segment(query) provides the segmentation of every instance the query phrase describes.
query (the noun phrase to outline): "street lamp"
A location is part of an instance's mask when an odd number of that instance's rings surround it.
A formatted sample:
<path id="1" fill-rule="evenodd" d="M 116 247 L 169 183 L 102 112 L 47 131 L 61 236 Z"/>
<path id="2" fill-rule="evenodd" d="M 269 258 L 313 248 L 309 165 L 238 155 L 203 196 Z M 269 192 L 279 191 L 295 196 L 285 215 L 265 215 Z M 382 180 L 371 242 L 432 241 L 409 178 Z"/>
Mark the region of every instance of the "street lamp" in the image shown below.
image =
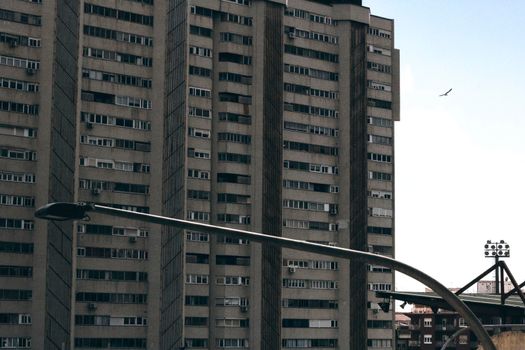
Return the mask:
<path id="1" fill-rule="evenodd" d="M 499 258 L 510 257 L 510 245 L 503 240 L 492 242 L 491 240 L 487 240 L 486 244 L 484 246 L 484 253 L 486 258 L 495 258 L 495 265 L 497 265 L 499 261 Z M 499 294 L 500 290 L 500 274 L 499 270 L 501 269 L 497 266 L 495 274 L 495 282 L 496 286 L 495 287 L 496 294 Z"/>
<path id="2" fill-rule="evenodd" d="M 220 235 L 225 235 L 240 239 L 248 239 L 256 242 L 270 244 L 280 247 L 304 251 L 336 257 L 349 260 L 354 259 L 360 259 L 368 263 L 388 267 L 405 274 L 415 279 L 429 287 L 440 296 L 456 311 L 463 317 L 486 350 L 496 350 L 490 337 L 474 313 L 453 293 L 446 287 L 432 277 L 409 265 L 388 257 L 356 250 L 325 245 L 299 240 L 230 228 L 149 214 L 114 208 L 91 203 L 72 203 L 60 202 L 48 204 L 38 209 L 34 214 L 38 218 L 52 220 L 78 220 L 88 217 L 87 212 L 94 212 L 106 215 L 126 218 L 202 232 Z"/>

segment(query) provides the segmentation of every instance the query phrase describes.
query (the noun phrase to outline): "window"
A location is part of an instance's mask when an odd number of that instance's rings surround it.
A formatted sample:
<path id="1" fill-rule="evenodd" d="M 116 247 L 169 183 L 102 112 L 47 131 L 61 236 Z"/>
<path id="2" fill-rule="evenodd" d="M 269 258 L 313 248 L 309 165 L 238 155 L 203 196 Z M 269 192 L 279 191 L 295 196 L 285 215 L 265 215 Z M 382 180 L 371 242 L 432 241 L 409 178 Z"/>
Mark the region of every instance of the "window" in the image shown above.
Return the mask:
<path id="1" fill-rule="evenodd" d="M 223 298 L 216 298 L 216 306 L 222 306 L 226 307 L 233 306 L 248 306 L 249 302 L 248 298 L 240 297 L 227 297 Z"/>
<path id="2" fill-rule="evenodd" d="M 93 280 L 98 280 L 113 281 L 120 282 L 118 281 L 135 282 L 143 282 L 148 280 L 148 272 L 128 271 L 122 271 L 100 270 L 78 269 L 76 271 L 76 279 Z M 77 251 L 80 253 L 82 251 Z"/>
<path id="3" fill-rule="evenodd" d="M 368 173 L 369 175 L 369 179 L 371 180 L 388 181 L 392 181 L 392 174 L 388 173 L 378 172 L 373 171 L 369 171 Z"/>
<path id="4" fill-rule="evenodd" d="M 29 74 L 29 72 L 34 73 L 34 70 L 38 70 L 40 65 L 40 61 L 21 58 L 10 56 L 0 55 L 0 65 L 8 66 L 17 68 L 28 69 L 33 70 L 31 71 L 27 71 Z"/>
<path id="5" fill-rule="evenodd" d="M 338 81 L 338 73 L 334 72 L 320 70 L 307 67 L 287 64 L 284 64 L 284 72 L 295 74 L 308 76 L 312 78 L 334 81 Z"/>
<path id="6" fill-rule="evenodd" d="M 423 334 L 423 343 L 426 344 L 432 344 L 432 335 L 425 334 L 424 336 Z"/>
<path id="7" fill-rule="evenodd" d="M 19 80 L 7 78 L 0 77 L 0 87 L 10 89 L 27 92 L 38 92 L 39 90 L 39 83 Z"/>
<path id="8" fill-rule="evenodd" d="M 37 104 L 33 105 L 21 103 L 10 101 L 0 101 L 0 111 L 29 115 L 33 115 L 35 116 L 39 115 L 39 105 Z"/>
<path id="9" fill-rule="evenodd" d="M 389 283 L 368 283 L 368 290 L 375 291 L 388 291 L 392 290 L 392 285 Z"/>
<path id="10" fill-rule="evenodd" d="M 387 91 L 391 91 L 392 89 L 390 84 L 385 82 L 381 82 L 369 80 L 367 81 L 368 85 L 368 88 L 376 90 Z"/>
<path id="11" fill-rule="evenodd" d="M 198 221 L 204 222 L 208 222 L 210 213 L 209 212 L 195 211 L 188 211 L 187 214 L 187 220 Z"/>
<path id="12" fill-rule="evenodd" d="M 211 131 L 207 129 L 203 129 L 193 128 L 189 127 L 191 128 L 188 128 L 188 135 L 193 137 L 209 139 L 211 134 Z"/>
<path id="13" fill-rule="evenodd" d="M 315 144 L 311 144 L 299 142 L 284 140 L 284 148 L 289 150 L 305 152 L 321 154 L 327 155 L 338 156 L 338 147 L 333 147 Z"/>
<path id="14" fill-rule="evenodd" d="M 191 14 L 199 15 L 201 16 L 212 17 L 214 12 L 214 11 L 208 8 L 206 8 L 198 6 L 190 6 L 190 10 Z"/>
<path id="15" fill-rule="evenodd" d="M 208 98 L 211 98 L 211 90 L 209 89 L 200 88 L 196 87 L 189 87 L 189 95 L 192 96 Z"/>
<path id="16" fill-rule="evenodd" d="M 32 277 L 32 273 L 33 271 L 31 266 L 20 266 L 4 265 L 0 265 L 0 276 L 5 277 L 18 277 L 25 278 Z"/>
<path id="17" fill-rule="evenodd" d="M 392 235 L 392 228 L 388 227 L 382 227 L 372 226 L 368 226 L 367 229 L 367 233 L 379 234 L 388 235 Z"/>
<path id="18" fill-rule="evenodd" d="M 220 338 L 216 339 L 216 346 L 219 348 L 248 348 L 249 346 L 248 339 L 238 338 Z"/>
<path id="19" fill-rule="evenodd" d="M 241 245 L 245 245 L 249 244 L 249 241 L 245 239 L 231 238 L 233 237 L 223 236 L 222 235 L 217 237 L 217 243 L 228 244 Z"/>
<path id="20" fill-rule="evenodd" d="M 81 121 L 83 122 L 95 124 L 108 125 L 129 128 L 137 129 L 142 130 L 151 130 L 151 122 L 138 119 L 129 119 L 125 118 L 106 115 L 97 114 L 85 112 L 81 112 Z"/>
<path id="21" fill-rule="evenodd" d="M 243 115 L 234 113 L 224 112 L 219 112 L 219 120 L 222 121 L 226 121 L 234 123 L 244 124 L 247 125 L 251 125 L 251 116 L 249 115 Z"/>
<path id="22" fill-rule="evenodd" d="M 282 327 L 285 328 L 338 328 L 338 322 L 335 320 L 327 320 L 311 319 L 313 320 L 305 319 L 295 319 L 284 318 L 282 321 Z"/>
<path id="23" fill-rule="evenodd" d="M 291 339 L 284 338 L 282 341 L 282 347 L 285 348 L 338 348 L 338 339 L 309 339 L 311 338 L 305 339 Z"/>
<path id="24" fill-rule="evenodd" d="M 467 335 L 459 335 L 459 344 L 468 344 L 469 340 L 469 336 Z"/>
<path id="25" fill-rule="evenodd" d="M 314 164 L 302 162 L 288 160 L 284 160 L 284 168 L 295 170 L 330 174 L 338 174 L 338 167 L 329 165 L 318 164 Z"/>
<path id="26" fill-rule="evenodd" d="M 75 338 L 75 347 L 78 348 L 137 348 L 146 349 L 146 338 Z"/>
<path id="27" fill-rule="evenodd" d="M 208 318 L 206 317 L 198 317 L 192 316 L 194 317 L 187 317 L 189 316 L 185 317 L 184 324 L 185 326 L 189 326 L 206 327 L 208 324 Z"/>
<path id="28" fill-rule="evenodd" d="M 373 161 L 387 163 L 391 163 L 392 161 L 392 156 L 390 155 L 375 153 L 370 153 L 369 151 L 368 155 L 368 159 Z"/>
<path id="29" fill-rule="evenodd" d="M 392 329 L 392 321 L 380 320 L 368 320 L 367 323 L 367 328 L 380 329 Z"/>
<path id="30" fill-rule="evenodd" d="M 378 208 L 368 208 L 369 214 L 370 216 L 375 217 L 379 217 L 392 218 L 393 216 L 393 211 L 392 209 Z"/>
<path id="31" fill-rule="evenodd" d="M 219 213 L 218 215 L 217 213 L 217 220 L 220 222 L 224 223 L 237 224 L 250 225 L 251 223 L 251 216 L 247 215 L 227 214 L 223 213 Z"/>
<path id="32" fill-rule="evenodd" d="M 31 349 L 31 337 L 0 337 L 0 348 L 13 349 Z"/>
<path id="33" fill-rule="evenodd" d="M 368 142 L 371 143 L 386 145 L 391 145 L 393 144 L 393 140 L 392 137 L 388 137 L 377 135 L 369 134 L 368 137 Z"/>
<path id="34" fill-rule="evenodd" d="M 285 53 L 316 59 L 334 63 L 339 63 L 339 55 L 330 53 L 324 51 L 320 51 L 296 46 L 292 45 L 285 44 L 284 51 Z"/>
<path id="35" fill-rule="evenodd" d="M 185 260 L 186 263 L 203 264 L 208 264 L 209 262 L 209 255 L 207 254 L 190 253 L 186 253 Z"/>
<path id="36" fill-rule="evenodd" d="M 290 38 L 298 37 L 306 39 L 318 41 L 331 44 L 338 44 L 338 37 L 336 36 L 318 32 L 310 31 L 293 27 L 285 26 L 284 31 Z"/>
<path id="37" fill-rule="evenodd" d="M 249 185 L 251 182 L 251 176 L 247 175 L 240 174 L 226 173 L 217 173 L 217 182 L 233 183 L 244 184 Z"/>
<path id="38" fill-rule="evenodd" d="M 423 326 L 426 327 L 432 327 L 432 319 L 430 318 L 424 318 L 423 321 Z"/>
<path id="39" fill-rule="evenodd" d="M 205 180 L 209 179 L 210 175 L 210 172 L 205 170 L 193 169 L 188 169 L 188 176 L 189 178 L 200 179 L 205 179 Z"/>
<path id="40" fill-rule="evenodd" d="M 137 76 L 121 74 L 110 72 L 94 70 L 83 68 L 82 71 L 82 77 L 86 79 L 108 82 L 121 85 L 127 85 L 140 87 L 145 88 L 152 88 L 152 79 L 144 78 Z"/>
<path id="41" fill-rule="evenodd" d="M 17 254 L 33 254 L 33 243 L 8 242 L 3 241 L 5 242 L 0 241 L 0 253 Z"/>
<path id="42" fill-rule="evenodd" d="M 190 199 L 205 200 L 209 200 L 210 198 L 210 191 L 196 190 L 188 190 L 187 193 L 187 198 Z"/>
<path id="43" fill-rule="evenodd" d="M 184 341 L 185 347 L 188 348 L 204 348 L 208 349 L 208 339 L 206 338 L 185 338 Z"/>
<path id="44" fill-rule="evenodd" d="M 212 37 L 212 29 L 198 26 L 194 25 L 190 25 L 190 34 L 207 37 Z"/>
<path id="45" fill-rule="evenodd" d="M 238 328 L 248 328 L 249 326 L 249 319 L 243 318 L 218 318 L 217 320 L 216 318 L 215 326 L 217 327 Z"/>
<path id="46" fill-rule="evenodd" d="M 392 340 L 390 339 L 368 339 L 367 341 L 367 345 L 368 347 L 377 348 L 392 348 Z"/>
<path id="47" fill-rule="evenodd" d="M 246 266 L 250 266 L 250 257 L 248 256 L 241 256 L 221 255 L 216 255 L 216 265 L 229 265 Z"/>
<path id="48" fill-rule="evenodd" d="M 368 196 L 372 198 L 391 199 L 392 199 L 393 196 L 391 191 L 383 191 L 375 190 L 372 190 L 368 191 Z"/>
<path id="49" fill-rule="evenodd" d="M 219 141 L 225 141 L 238 143 L 247 144 L 251 144 L 251 135 L 223 132 L 219 132 L 217 136 Z"/>
<path id="50" fill-rule="evenodd" d="M 32 291 L 30 290 L 8 289 L 0 289 L 0 300 L 32 300 Z"/>
<path id="51" fill-rule="evenodd" d="M 207 306 L 209 297 L 207 296 L 198 296 L 186 295 L 185 298 L 185 305 L 196 306 Z"/>
<path id="52" fill-rule="evenodd" d="M 332 118 L 338 118 L 338 111 L 331 109 L 326 108 L 307 105 L 298 104 L 296 103 L 284 102 L 284 110 L 287 111 L 300 113 L 313 115 L 321 117 Z"/>
<path id="53" fill-rule="evenodd" d="M 229 153 L 227 152 L 219 152 L 218 155 L 218 160 L 221 161 L 233 162 L 245 164 L 250 164 L 251 162 L 251 156 L 248 154 Z"/>
<path id="54" fill-rule="evenodd" d="M 368 98 L 368 105 L 369 107 L 373 107 L 385 109 L 392 109 L 392 102 L 390 101 L 380 100 L 378 99 Z"/>
<path id="55" fill-rule="evenodd" d="M 253 22 L 253 18 L 251 17 L 247 17 L 235 14 L 223 12 L 220 18 L 222 22 L 230 22 L 248 26 L 252 26 Z"/>
<path id="56" fill-rule="evenodd" d="M 113 18 L 120 20 L 136 23 L 149 26 L 153 26 L 153 16 L 147 16 L 142 14 L 131 12 L 125 11 L 118 9 L 96 5 L 88 3 L 84 3 L 84 13 Z"/>
<path id="57" fill-rule="evenodd" d="M 230 42 L 241 45 L 251 46 L 253 40 L 252 36 L 246 36 L 234 33 L 226 32 L 221 32 L 220 35 L 220 41 L 223 42 Z"/>
<path id="58" fill-rule="evenodd" d="M 293 308 L 319 309 L 338 309 L 338 300 L 310 299 L 282 299 L 282 307 Z"/>
<path id="59" fill-rule="evenodd" d="M 84 35 L 96 37 L 135 44 L 146 46 L 153 46 L 153 38 L 136 34 L 118 31 L 101 27 L 90 26 L 88 25 L 84 25 L 83 30 Z"/>
<path id="60" fill-rule="evenodd" d="M 239 276 L 218 276 L 216 279 L 216 284 L 219 285 L 223 285 L 242 286 L 249 286 L 250 279 L 249 277 Z"/>
<path id="61" fill-rule="evenodd" d="M 199 76 L 203 77 L 210 78 L 212 74 L 212 70 L 207 68 L 196 66 L 189 65 L 189 74 L 192 75 Z"/>
<path id="62" fill-rule="evenodd" d="M 227 72 L 220 72 L 219 75 L 219 80 L 222 81 L 226 81 L 238 83 L 246 85 L 251 85 L 252 83 L 252 76 L 244 75 L 235 73 Z"/>
<path id="63" fill-rule="evenodd" d="M 7 33 L 5 32 L 0 32 L 0 42 L 8 44 L 12 47 L 20 46 L 37 47 L 41 47 L 41 38 L 36 38 L 28 37 L 23 35 Z"/>
<path id="64" fill-rule="evenodd" d="M 0 194 L 0 205 L 16 206 L 27 207 L 34 207 L 35 200 L 34 197 L 25 196 L 13 195 L 4 194 Z"/>
<path id="65" fill-rule="evenodd" d="M 83 56 L 92 58 L 96 59 L 112 61 L 129 64 L 141 66 L 152 67 L 152 58 L 150 57 L 133 55 L 131 54 L 114 51 L 100 49 L 88 47 L 83 47 Z M 96 77 L 97 73 L 94 73 Z M 103 74 L 101 78 L 104 78 Z"/>
<path id="66" fill-rule="evenodd" d="M 249 195 L 236 194 L 230 193 L 218 193 L 217 196 L 217 202 L 220 203 L 231 203 L 244 204 L 248 204 L 251 202 L 250 197 Z"/>
<path id="67" fill-rule="evenodd" d="M 203 47 L 194 46 L 190 45 L 189 48 L 189 54 L 204 57 L 212 57 L 212 49 L 207 48 Z"/>
<path id="68" fill-rule="evenodd" d="M 219 62 L 227 62 L 236 63 L 244 65 L 251 65 L 252 63 L 252 56 L 247 56 L 239 54 L 233 53 L 224 52 L 220 52 L 219 55 Z"/>
<path id="69" fill-rule="evenodd" d="M 4 218 L 0 217 L 0 229 L 9 229 L 26 230 L 30 231 L 33 230 L 34 226 L 34 221 L 30 220 L 23 219 L 9 218 Z"/>
<path id="70" fill-rule="evenodd" d="M 368 116 L 368 124 L 376 126 L 385 127 L 391 127 L 393 126 L 393 122 L 391 119 L 383 118 L 378 117 Z"/>
<path id="71" fill-rule="evenodd" d="M 96 302 L 103 303 L 126 304 L 147 304 L 147 294 L 116 293 L 106 293 L 84 292 L 76 292 L 76 302 Z"/>
<path id="72" fill-rule="evenodd" d="M 211 119 L 212 118 L 212 114 L 211 110 L 207 109 L 203 109 L 198 107 L 189 107 L 189 116 L 196 117 Z"/>
<path id="73" fill-rule="evenodd" d="M 391 32 L 387 30 L 372 27 L 368 27 L 368 34 L 374 36 L 376 36 L 389 39 L 391 38 Z"/>
<path id="74" fill-rule="evenodd" d="M 38 16 L 30 14 L 19 12 L 12 11 L 5 9 L 0 9 L 0 19 L 2 20 L 15 22 L 25 24 L 36 26 L 41 26 L 41 16 Z"/>
<path id="75" fill-rule="evenodd" d="M 384 73 L 391 73 L 391 66 L 368 61 L 367 63 L 367 67 L 370 71 L 371 70 Z"/>
<path id="76" fill-rule="evenodd" d="M 251 6 L 251 0 L 220 0 L 223 1 L 233 3 L 238 5 Z"/>
<path id="77" fill-rule="evenodd" d="M 186 239 L 187 241 L 198 242 L 209 242 L 209 234 L 205 233 L 189 231 L 186 231 Z"/>

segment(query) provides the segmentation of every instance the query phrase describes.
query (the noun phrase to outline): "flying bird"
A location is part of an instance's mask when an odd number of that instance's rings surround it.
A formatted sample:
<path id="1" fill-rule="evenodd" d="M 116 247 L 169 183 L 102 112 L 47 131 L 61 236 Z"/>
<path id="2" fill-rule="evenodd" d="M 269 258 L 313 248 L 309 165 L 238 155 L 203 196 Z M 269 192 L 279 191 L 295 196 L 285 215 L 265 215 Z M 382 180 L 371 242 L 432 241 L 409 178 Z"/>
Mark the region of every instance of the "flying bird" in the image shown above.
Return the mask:
<path id="1" fill-rule="evenodd" d="M 448 95 L 452 90 L 452 88 L 450 89 L 446 92 L 438 96 L 441 96 L 439 97 L 444 96 L 448 96 Z"/>

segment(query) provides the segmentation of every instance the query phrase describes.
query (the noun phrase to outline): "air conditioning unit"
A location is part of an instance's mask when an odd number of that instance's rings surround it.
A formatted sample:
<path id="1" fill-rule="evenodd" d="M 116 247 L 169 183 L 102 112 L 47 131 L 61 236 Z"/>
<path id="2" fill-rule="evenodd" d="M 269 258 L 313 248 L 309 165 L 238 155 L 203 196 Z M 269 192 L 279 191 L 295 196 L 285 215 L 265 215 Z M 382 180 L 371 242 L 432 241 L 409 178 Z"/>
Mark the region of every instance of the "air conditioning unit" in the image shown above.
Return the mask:
<path id="1" fill-rule="evenodd" d="M 26 74 L 29 75 L 34 75 L 36 72 L 36 70 L 32 68 L 26 68 Z"/>
<path id="2" fill-rule="evenodd" d="M 135 243 L 137 242 L 137 238 L 136 236 L 133 236 L 129 237 L 129 242 L 131 243 Z"/>
<path id="3" fill-rule="evenodd" d="M 91 191 L 92 195 L 98 195 L 103 191 L 99 188 L 93 188 Z"/>
<path id="4" fill-rule="evenodd" d="M 93 129 L 93 124 L 90 122 L 86 122 L 86 128 L 89 129 Z"/>
<path id="5" fill-rule="evenodd" d="M 12 48 L 16 48 L 18 45 L 18 40 L 12 40 L 9 42 L 9 46 Z"/>
<path id="6" fill-rule="evenodd" d="M 329 213 L 329 214 L 334 216 L 337 215 L 338 211 L 337 208 L 330 208 Z"/>
<path id="7" fill-rule="evenodd" d="M 248 312 L 248 306 L 240 306 L 240 311 L 244 313 Z"/>
<path id="8" fill-rule="evenodd" d="M 87 306 L 88 309 L 91 310 L 95 310 L 97 309 L 97 305 L 94 303 L 89 303 Z"/>
<path id="9" fill-rule="evenodd" d="M 295 39 L 296 36 L 295 31 L 289 31 L 288 34 L 288 38 L 291 39 Z"/>
<path id="10" fill-rule="evenodd" d="M 289 265 L 288 270 L 290 273 L 295 273 L 296 271 L 296 267 L 294 266 L 290 266 Z"/>

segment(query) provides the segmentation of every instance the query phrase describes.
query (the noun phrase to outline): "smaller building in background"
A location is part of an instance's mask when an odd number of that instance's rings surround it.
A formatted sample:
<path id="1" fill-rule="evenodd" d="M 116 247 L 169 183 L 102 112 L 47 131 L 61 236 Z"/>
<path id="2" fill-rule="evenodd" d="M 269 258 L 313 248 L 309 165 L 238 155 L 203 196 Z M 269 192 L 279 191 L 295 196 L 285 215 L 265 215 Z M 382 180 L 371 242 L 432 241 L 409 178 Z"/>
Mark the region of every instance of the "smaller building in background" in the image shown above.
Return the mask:
<path id="1" fill-rule="evenodd" d="M 468 326 L 458 313 L 439 309 L 435 314 L 429 307 L 425 307 L 415 306 L 411 312 L 399 313 L 402 315 L 396 315 L 396 342 L 398 345 L 397 349 L 408 350 L 428 350 L 440 349 L 449 338 L 460 329 Z M 452 342 L 451 346 L 457 350 L 465 350 L 476 349 L 478 345 L 476 338 L 470 331 L 465 334 L 461 334 Z"/>
<path id="2" fill-rule="evenodd" d="M 496 292 L 496 282 L 493 280 L 482 280 L 478 282 L 477 283 L 477 293 L 486 294 L 495 294 Z M 507 278 L 504 282 L 504 292 L 506 293 L 512 290 L 513 288 L 512 282 Z"/>

